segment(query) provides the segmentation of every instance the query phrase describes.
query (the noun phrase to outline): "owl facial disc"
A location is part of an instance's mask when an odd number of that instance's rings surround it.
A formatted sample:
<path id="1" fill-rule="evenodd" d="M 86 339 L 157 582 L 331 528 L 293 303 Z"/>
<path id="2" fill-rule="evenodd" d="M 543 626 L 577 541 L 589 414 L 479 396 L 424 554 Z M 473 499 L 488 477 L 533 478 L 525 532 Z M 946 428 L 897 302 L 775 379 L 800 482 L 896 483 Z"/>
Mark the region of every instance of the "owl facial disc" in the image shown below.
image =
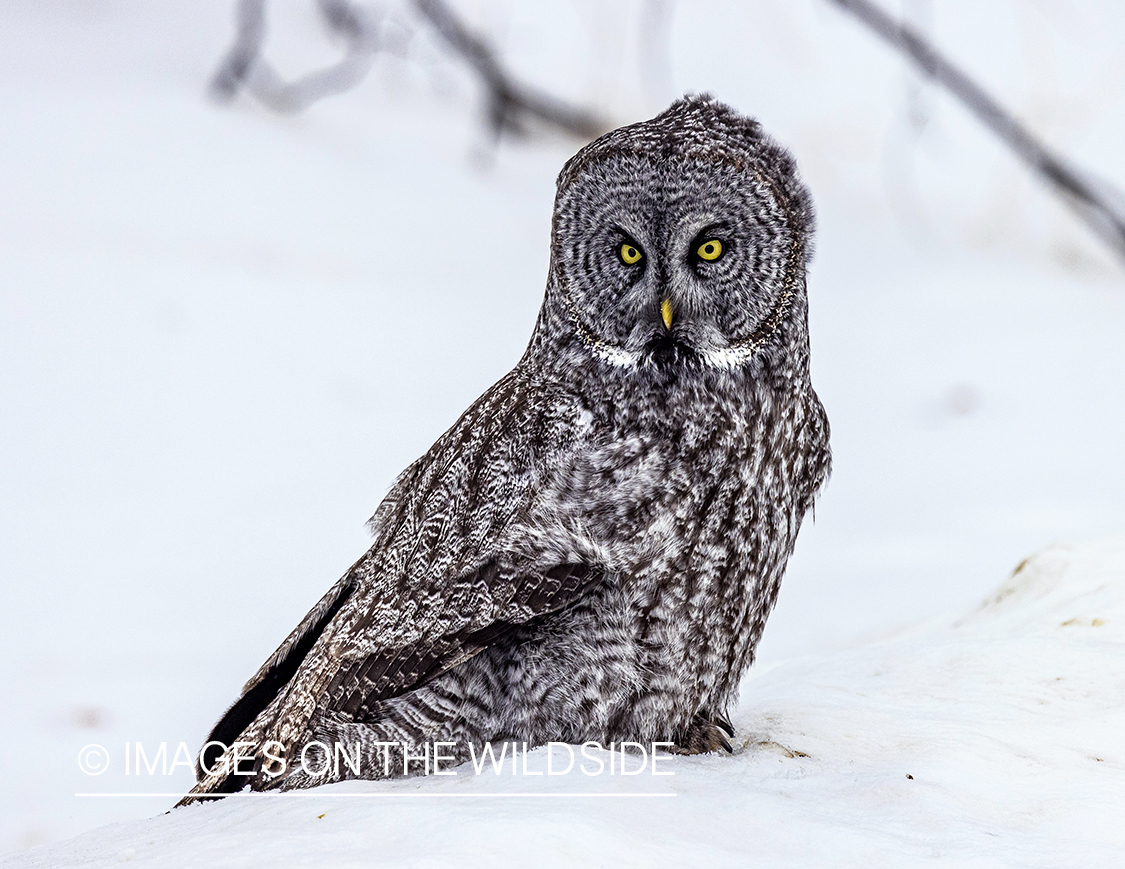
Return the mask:
<path id="1" fill-rule="evenodd" d="M 568 321 L 567 332 L 581 339 L 574 362 L 591 354 L 620 368 L 737 368 L 767 347 L 784 341 L 794 304 L 802 317 L 804 276 L 812 217 L 808 194 L 797 178 L 791 157 L 763 133 L 758 123 L 704 98 L 681 102 L 656 119 L 609 133 L 580 151 L 560 172 L 552 233 L 552 266 L 546 307 Z"/>

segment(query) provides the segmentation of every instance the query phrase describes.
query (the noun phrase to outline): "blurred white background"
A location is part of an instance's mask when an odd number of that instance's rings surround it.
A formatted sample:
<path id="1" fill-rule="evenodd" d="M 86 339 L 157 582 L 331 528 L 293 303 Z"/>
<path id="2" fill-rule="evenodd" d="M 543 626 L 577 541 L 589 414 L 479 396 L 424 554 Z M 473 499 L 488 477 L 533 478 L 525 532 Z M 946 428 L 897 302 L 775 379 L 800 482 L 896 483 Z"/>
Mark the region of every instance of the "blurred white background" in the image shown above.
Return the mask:
<path id="1" fill-rule="evenodd" d="M 481 125 L 476 82 L 433 36 L 418 35 L 404 57 L 381 55 L 361 85 L 293 117 L 274 114 L 245 98 L 217 107 L 205 88 L 235 32 L 232 0 L 203 3 L 25 0 L 0 6 L 0 574 L 2 578 L 0 850 L 21 849 L 115 820 L 162 812 L 170 800 L 79 800 L 75 791 L 131 789 L 119 767 L 94 780 L 78 771 L 78 750 L 96 742 L 120 756 L 125 741 L 197 745 L 240 687 L 324 590 L 367 548 L 364 522 L 398 473 L 518 359 L 530 334 L 545 278 L 554 174 L 582 142 L 545 137 L 491 147 Z M 653 115 L 683 91 L 708 91 L 754 117 L 794 152 L 820 209 L 817 250 L 810 276 L 814 382 L 832 418 L 835 473 L 801 539 L 760 650 L 759 665 L 839 648 L 972 606 L 1036 549 L 1125 530 L 1125 348 L 1125 268 L 961 106 L 918 79 L 901 58 L 824 0 L 653 3 L 582 0 L 549 4 L 459 0 L 455 5 L 522 78 L 625 123 Z M 884 9 L 909 16 L 1051 145 L 1092 171 L 1125 188 L 1125 6 L 1068 0 L 886 0 Z M 337 57 L 308 2 L 271 2 L 267 54 L 289 76 Z M 160 789 L 185 790 L 191 777 L 182 767 Z"/>

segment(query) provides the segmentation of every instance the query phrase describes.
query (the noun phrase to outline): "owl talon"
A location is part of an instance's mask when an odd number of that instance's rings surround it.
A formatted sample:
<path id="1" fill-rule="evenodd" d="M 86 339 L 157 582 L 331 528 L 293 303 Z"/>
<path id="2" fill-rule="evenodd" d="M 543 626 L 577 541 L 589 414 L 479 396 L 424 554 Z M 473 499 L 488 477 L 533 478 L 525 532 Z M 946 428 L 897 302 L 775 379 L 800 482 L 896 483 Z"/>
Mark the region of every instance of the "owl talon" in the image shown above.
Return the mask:
<path id="1" fill-rule="evenodd" d="M 697 715 L 683 736 L 677 739 L 672 752 L 687 755 L 716 752 L 721 749 L 732 755 L 734 750 L 727 736 L 733 737 L 733 729 L 729 722 L 720 716 L 710 719 Z"/>

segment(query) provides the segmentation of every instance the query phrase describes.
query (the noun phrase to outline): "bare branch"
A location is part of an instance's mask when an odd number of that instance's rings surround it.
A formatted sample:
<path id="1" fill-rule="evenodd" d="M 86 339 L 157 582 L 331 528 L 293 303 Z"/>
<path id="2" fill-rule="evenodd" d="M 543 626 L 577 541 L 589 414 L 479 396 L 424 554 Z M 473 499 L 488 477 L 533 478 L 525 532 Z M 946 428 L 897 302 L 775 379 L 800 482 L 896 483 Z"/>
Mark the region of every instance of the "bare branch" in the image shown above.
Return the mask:
<path id="1" fill-rule="evenodd" d="M 319 99 L 348 90 L 358 84 L 369 71 L 375 51 L 379 48 L 376 22 L 346 0 L 319 0 L 318 7 L 325 26 L 346 42 L 345 56 L 336 64 L 307 74 L 291 82 L 286 82 L 260 54 L 265 35 L 265 0 L 239 0 L 237 7 L 238 32 L 235 42 L 212 81 L 212 93 L 220 100 L 230 100 L 242 89 L 246 89 L 256 98 L 274 110 L 283 113 L 293 113 L 303 110 Z"/>
<path id="2" fill-rule="evenodd" d="M 237 37 L 211 83 L 216 98 L 230 100 L 242 89 L 276 111 L 289 113 L 303 110 L 317 100 L 350 89 L 359 83 L 369 70 L 376 52 L 394 48 L 379 37 L 379 22 L 374 15 L 346 0 L 318 0 L 321 17 L 328 29 L 346 42 L 346 53 L 338 63 L 287 83 L 262 56 L 261 51 L 265 36 L 265 0 L 237 0 Z M 595 114 L 516 81 L 500 62 L 496 52 L 483 38 L 471 32 L 444 0 L 413 0 L 416 10 L 440 35 L 457 56 L 473 70 L 486 89 L 488 127 L 496 139 L 504 132 L 526 133 L 526 121 L 533 120 L 588 141 L 605 130 L 607 125 Z"/>
<path id="3" fill-rule="evenodd" d="M 265 33 L 264 0 L 239 0 L 236 6 L 237 32 L 235 42 L 221 63 L 211 83 L 212 94 L 218 99 L 228 100 L 233 98 L 249 76 L 251 68 L 258 59 Z"/>
<path id="4" fill-rule="evenodd" d="M 1112 201 L 1120 196 L 1108 182 L 1093 179 L 1050 150 L 994 98 L 964 72 L 944 56 L 916 30 L 895 20 L 868 0 L 828 0 L 858 18 L 865 25 L 915 63 L 923 73 L 934 80 L 956 97 L 1023 160 L 1034 171 L 1061 192 L 1083 220 L 1121 256 L 1125 256 L 1125 210 L 1119 201 Z"/>
<path id="5" fill-rule="evenodd" d="M 488 92 L 490 125 L 497 136 L 504 131 L 525 132 L 521 122 L 524 117 L 533 118 L 583 139 L 592 139 L 606 130 L 605 122 L 589 111 L 571 105 L 550 95 L 516 82 L 501 65 L 493 48 L 482 38 L 472 33 L 443 0 L 414 0 L 414 5 L 442 36 L 454 51 L 461 56 L 480 77 Z"/>

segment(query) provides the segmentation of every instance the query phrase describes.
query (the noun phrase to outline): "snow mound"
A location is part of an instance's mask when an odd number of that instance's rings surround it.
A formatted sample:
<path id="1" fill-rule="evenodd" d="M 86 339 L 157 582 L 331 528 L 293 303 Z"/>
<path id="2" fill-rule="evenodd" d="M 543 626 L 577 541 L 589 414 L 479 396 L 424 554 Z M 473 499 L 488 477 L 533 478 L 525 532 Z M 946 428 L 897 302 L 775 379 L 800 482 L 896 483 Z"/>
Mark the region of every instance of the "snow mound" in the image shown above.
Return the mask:
<path id="1" fill-rule="evenodd" d="M 942 860 L 946 865 L 1035 867 L 1115 864 L 1125 847 L 1125 600 L 1125 537 L 1074 547 L 1057 545 L 1029 559 L 981 606 L 956 621 L 933 622 L 891 639 L 838 653 L 788 661 L 752 675 L 743 686 L 735 756 L 661 757 L 660 768 L 675 775 L 548 775 L 545 749 L 528 754 L 525 775 L 457 768 L 457 776 L 341 784 L 289 796 L 238 797 L 108 827 L 9 859 L 7 866 L 94 867 L 130 862 L 145 866 L 396 866 L 611 865 L 912 866 Z"/>

